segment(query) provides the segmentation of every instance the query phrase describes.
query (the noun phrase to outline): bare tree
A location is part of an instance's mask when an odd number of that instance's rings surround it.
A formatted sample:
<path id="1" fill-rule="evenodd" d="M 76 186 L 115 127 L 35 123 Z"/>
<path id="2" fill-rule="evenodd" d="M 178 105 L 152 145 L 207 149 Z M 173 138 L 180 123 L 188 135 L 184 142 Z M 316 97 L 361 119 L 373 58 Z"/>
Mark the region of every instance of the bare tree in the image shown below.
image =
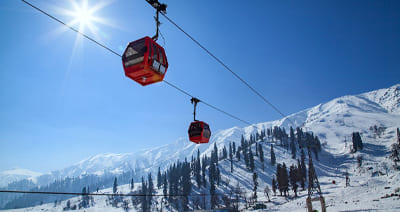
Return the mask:
<path id="1" fill-rule="evenodd" d="M 269 202 L 271 201 L 269 195 L 271 192 L 271 190 L 268 185 L 267 185 L 264 190 L 264 193 L 266 197 L 267 197 Z"/>

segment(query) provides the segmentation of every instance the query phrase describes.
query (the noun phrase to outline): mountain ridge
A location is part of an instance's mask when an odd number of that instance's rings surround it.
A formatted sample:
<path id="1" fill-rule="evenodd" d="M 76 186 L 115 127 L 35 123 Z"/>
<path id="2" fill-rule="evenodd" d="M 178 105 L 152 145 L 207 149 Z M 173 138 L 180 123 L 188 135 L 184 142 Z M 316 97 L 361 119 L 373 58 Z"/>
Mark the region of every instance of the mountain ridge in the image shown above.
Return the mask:
<path id="1" fill-rule="evenodd" d="M 275 126 L 289 128 L 292 121 L 299 126 L 307 129 L 311 129 L 321 138 L 322 142 L 329 146 L 338 146 L 335 144 L 342 141 L 352 132 L 361 128 L 357 125 L 361 124 L 363 130 L 367 130 L 371 125 L 399 125 L 400 115 L 400 83 L 390 87 L 376 90 L 356 95 L 348 95 L 336 98 L 324 103 L 303 110 L 278 120 L 254 124 L 246 127 L 235 127 L 215 132 L 208 144 L 197 145 L 188 141 L 186 138 L 180 138 L 171 143 L 156 147 L 142 150 L 134 153 L 113 153 L 99 154 L 80 161 L 66 168 L 54 171 L 49 174 L 45 174 L 40 176 L 36 176 L 38 184 L 51 180 L 69 177 L 78 177 L 84 175 L 102 175 L 107 173 L 116 174 L 120 174 L 125 170 L 129 170 L 139 175 L 150 171 L 155 172 L 158 167 L 165 167 L 173 162 L 177 160 L 184 160 L 185 157 L 189 159 L 193 155 L 197 154 L 198 148 L 202 154 L 210 154 L 213 148 L 214 143 L 220 148 L 232 141 L 240 142 L 240 138 L 243 134 L 247 139 L 257 131 Z M 327 130 L 332 122 L 339 128 L 341 133 L 333 132 Z M 358 116 L 366 116 L 374 121 L 365 122 L 364 120 L 359 120 Z M 336 153 L 343 153 L 343 147 L 333 151 Z M 325 141 L 329 136 L 329 142 Z M 328 143 L 336 143 L 332 145 Z"/>

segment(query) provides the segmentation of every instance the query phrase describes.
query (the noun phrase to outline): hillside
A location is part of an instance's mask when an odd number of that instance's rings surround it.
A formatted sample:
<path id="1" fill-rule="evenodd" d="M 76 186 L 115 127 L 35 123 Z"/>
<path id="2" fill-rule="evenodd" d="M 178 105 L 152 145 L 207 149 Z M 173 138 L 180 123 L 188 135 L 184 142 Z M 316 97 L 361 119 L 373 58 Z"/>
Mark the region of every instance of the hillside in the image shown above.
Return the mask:
<path id="1" fill-rule="evenodd" d="M 43 174 L 41 173 L 40 173 L 24 169 L 16 169 L 12 170 L 9 170 L 1 172 L 0 173 L 0 187 L 4 187 L 8 185 L 10 183 L 25 179 L 31 179 L 33 180 Z"/>
<path id="2" fill-rule="evenodd" d="M 117 175 L 130 170 L 134 171 L 137 176 L 147 176 L 146 172 L 152 171 L 154 177 L 159 166 L 164 170 L 171 164 L 178 160 L 182 161 L 195 155 L 199 149 L 202 157 L 211 155 L 215 145 L 219 150 L 229 146 L 229 142 L 235 142 L 239 147 L 242 135 L 247 139 L 264 129 L 275 127 L 282 127 L 289 129 L 290 123 L 289 119 L 306 131 L 312 131 L 321 141 L 323 147 L 319 157 L 319 161 L 315 160 L 315 166 L 329 209 L 334 211 L 362 209 L 371 210 L 386 208 L 391 211 L 396 209 L 396 197 L 380 199 L 387 194 L 394 193 L 400 183 L 399 172 L 393 169 L 393 163 L 388 157 L 390 153 L 390 146 L 394 143 L 396 136 L 395 129 L 400 126 L 400 84 L 386 89 L 382 89 L 358 95 L 340 97 L 294 114 L 277 121 L 255 124 L 244 128 L 235 127 L 225 130 L 214 132 L 210 143 L 206 145 L 197 145 L 189 142 L 185 139 L 179 139 L 174 143 L 147 150 L 143 150 L 136 153 L 116 154 L 104 154 L 95 156 L 82 161 L 70 167 L 37 178 L 38 183 L 68 177 L 75 177 L 91 175 L 101 176 L 111 174 Z M 259 200 L 265 200 L 263 189 L 270 184 L 276 171 L 276 166 L 271 166 L 269 160 L 270 144 L 274 143 L 277 163 L 284 163 L 288 166 L 296 162 L 285 148 L 278 146 L 279 142 L 268 136 L 261 140 L 257 140 L 257 144 L 262 144 L 265 155 L 265 171 L 262 171 L 261 161 L 255 156 L 255 165 L 259 178 L 259 187 L 258 192 Z M 243 161 L 235 160 L 234 167 L 235 171 L 230 174 L 230 162 L 226 159 L 219 161 L 219 167 L 224 184 L 217 187 L 217 192 L 226 193 L 233 189 L 238 183 L 242 189 L 250 192 L 252 188 L 252 173 L 246 167 Z M 306 191 L 301 191 L 298 198 L 291 197 L 287 198 L 276 196 L 271 197 L 272 202 L 266 206 L 280 210 L 300 210 L 304 211 Z M 361 132 L 365 148 L 360 152 L 351 154 L 351 132 Z M 102 203 L 102 199 L 96 197 L 94 209 L 102 208 L 106 210 L 117 209 Z M 38 206 L 33 209 L 42 209 L 55 210 L 65 206 L 65 200 L 60 205 L 54 208 L 54 204 Z M 343 175 L 347 170 L 351 177 L 351 184 L 350 188 L 344 188 Z M 209 187 L 197 189 L 194 185 L 192 194 L 209 191 Z M 363 165 L 358 167 L 356 161 L 358 155 L 363 156 Z M 126 193 L 131 191 L 123 188 L 130 186 L 122 185 L 120 191 Z M 374 125 L 381 129 L 380 134 L 373 130 Z M 73 198 L 71 202 L 79 202 L 79 198 Z M 129 208 L 135 208 L 130 201 Z M 255 143 L 251 147 L 255 153 Z M 332 185 L 332 179 L 338 183 Z M 301 153 L 297 150 L 297 157 Z M 100 192 L 108 192 L 108 189 Z"/>
<path id="3" fill-rule="evenodd" d="M 337 143 L 343 143 L 344 138 L 355 131 L 368 131 L 370 127 L 374 125 L 381 126 L 398 126 L 400 117 L 400 84 L 398 84 L 386 89 L 381 89 L 354 96 L 346 96 L 337 98 L 330 101 L 288 116 L 280 120 L 256 124 L 243 128 L 235 127 L 228 129 L 214 132 L 209 144 L 199 145 L 189 142 L 187 138 L 181 138 L 174 142 L 166 145 L 133 153 L 115 154 L 111 153 L 97 155 L 81 161 L 69 167 L 55 171 L 42 177 L 46 183 L 50 179 L 57 179 L 67 177 L 74 177 L 92 174 L 100 175 L 106 173 L 118 174 L 127 169 L 139 172 L 152 170 L 154 173 L 159 166 L 163 167 L 179 159 L 189 158 L 199 149 L 202 154 L 209 154 L 215 142 L 220 149 L 224 145 L 228 145 L 229 141 L 239 141 L 242 134 L 247 139 L 258 130 L 269 128 L 275 126 L 288 128 L 292 125 L 288 118 L 298 126 L 314 132 L 330 147 L 338 146 Z M 336 151 L 341 151 L 342 147 Z"/>
<path id="4" fill-rule="evenodd" d="M 394 170 L 391 166 L 393 162 L 387 158 L 388 149 L 393 140 L 395 132 L 393 128 L 389 128 L 385 131 L 385 135 L 377 139 L 373 138 L 374 133 L 368 133 L 365 142 L 366 148 L 358 154 L 363 155 L 364 161 L 362 166 L 358 167 L 355 159 L 355 155 L 348 154 L 340 155 L 334 155 L 327 152 L 321 152 L 320 157 L 320 161 L 314 161 L 321 186 L 329 211 L 375 210 L 396 211 L 400 208 L 398 204 L 399 196 L 390 197 L 391 194 L 399 194 L 400 186 L 400 175 L 398 170 Z M 305 211 L 305 199 L 307 196 L 307 191 L 299 191 L 297 199 L 290 190 L 289 197 L 269 194 L 271 201 L 267 203 L 267 198 L 263 191 L 267 185 L 271 188 L 270 184 L 275 172 L 276 167 L 269 164 L 269 158 L 267 158 L 265 171 L 261 171 L 261 164 L 256 156 L 255 158 L 256 168 L 259 178 L 258 201 L 263 201 L 268 208 L 272 210 L 287 211 Z M 230 163 L 229 159 L 219 160 L 219 166 L 221 170 L 221 176 L 223 183 L 217 187 L 217 193 L 228 193 L 234 190 L 238 183 L 249 200 L 252 193 L 252 172 L 247 169 L 243 160 L 239 161 L 235 160 L 233 173 L 230 172 Z M 122 197 L 122 200 L 118 203 L 118 207 L 113 206 L 108 196 L 97 197 L 94 197 L 93 206 L 80 210 L 91 211 L 123 211 L 123 203 L 125 199 L 127 206 L 133 211 L 142 211 L 138 205 L 134 206 L 130 197 Z M 31 208 L 32 210 L 59 211 L 66 207 L 67 201 L 46 204 Z M 290 164 L 294 162 L 284 148 L 276 146 L 275 151 L 278 163 L 283 163 Z M 127 194 L 133 192 L 140 192 L 141 188 L 141 183 L 136 183 L 132 191 L 129 184 L 118 186 L 118 192 Z M 349 171 L 351 181 L 349 187 L 345 188 L 344 172 Z M 157 197 L 153 202 L 153 210 L 161 207 L 159 203 L 162 201 L 162 197 Z M 208 190 L 209 186 L 200 190 L 194 185 L 192 195 L 199 194 Z M 69 200 L 72 206 L 80 204 L 82 197 L 75 197 Z M 269 141 L 259 141 L 258 143 L 265 147 L 265 152 L 269 152 Z M 100 191 L 97 193 L 112 193 L 112 188 L 108 188 Z M 245 211 L 246 204 L 242 202 L 240 208 Z M 168 211 L 173 209 L 164 205 L 163 210 Z M 162 194 L 162 189 L 156 190 L 156 194 Z M 196 201 L 194 196 L 191 201 Z M 253 145 L 251 150 L 255 150 Z M 331 183 L 335 179 L 335 184 Z M 206 200 L 208 205 L 210 200 Z M 320 204 L 315 204 L 316 208 Z M 27 208 L 21 210 L 31 210 Z"/>

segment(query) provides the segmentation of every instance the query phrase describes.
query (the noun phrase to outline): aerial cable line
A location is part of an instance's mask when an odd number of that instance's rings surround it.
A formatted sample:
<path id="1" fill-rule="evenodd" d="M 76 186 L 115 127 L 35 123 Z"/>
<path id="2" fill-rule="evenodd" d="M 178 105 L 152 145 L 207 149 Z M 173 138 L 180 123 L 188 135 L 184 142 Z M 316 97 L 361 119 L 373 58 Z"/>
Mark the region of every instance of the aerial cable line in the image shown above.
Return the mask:
<path id="1" fill-rule="evenodd" d="M 220 112 L 232 118 L 242 122 L 249 125 L 253 125 L 252 124 L 227 112 L 208 103 L 202 100 L 200 102 L 211 108 Z M 183 90 L 169 82 L 165 80 L 162 81 L 166 83 L 166 84 L 172 87 L 186 95 L 192 98 L 196 98 L 187 92 Z"/>
<path id="2" fill-rule="evenodd" d="M 168 195 L 160 194 L 136 194 L 130 193 L 126 194 L 120 193 L 90 193 L 70 192 L 57 192 L 37 191 L 31 191 L 11 190 L 0 190 L 0 193 L 8 193 L 29 194 L 39 194 L 60 195 L 70 195 L 79 196 L 83 195 L 94 196 L 126 196 L 137 197 L 144 196 L 163 197 L 167 197 L 172 196 L 176 197 L 193 196 L 211 196 L 211 194 L 186 194 L 188 195 L 182 194 L 166 194 Z M 223 195 L 232 194 L 230 193 L 217 193 L 213 195 L 221 196 Z M 248 193 L 246 192 L 241 192 L 244 193 Z"/>
<path id="3" fill-rule="evenodd" d="M 269 101 L 259 92 L 254 88 L 247 82 L 230 68 L 220 59 L 212 53 L 204 46 L 189 34 L 178 25 L 172 20 L 164 13 L 161 13 L 168 21 L 176 27 L 188 37 L 202 49 L 219 63 L 227 70 L 230 72 L 239 80 L 244 84 L 253 92 L 258 96 L 266 103 L 270 106 L 284 118 L 287 117 L 288 120 L 294 125 L 295 125 L 290 118 L 289 118 L 275 106 Z"/>
<path id="4" fill-rule="evenodd" d="M 83 36 L 93 42 L 111 52 L 116 55 L 120 57 L 122 57 L 123 56 L 116 52 L 92 38 L 83 33 L 76 29 L 66 23 L 55 17 L 37 7 L 30 3 L 24 0 L 20 0 L 22 1 L 30 6 L 35 9 L 46 15 L 52 19 L 62 24 L 68 28 L 69 28 L 79 34 Z"/>
<path id="5" fill-rule="evenodd" d="M 44 14 L 54 20 L 62 24 L 68 28 L 79 34 L 83 36 L 89 40 L 100 46 L 114 54 L 122 58 L 122 55 L 114 51 L 110 48 L 87 35 L 68 24 L 53 16 L 25 0 L 20 0 L 40 12 Z M 232 118 L 244 123 L 248 125 L 252 125 L 252 124 L 225 111 L 206 102 L 202 101 L 201 102 L 207 106 L 216 110 Z M 190 94 L 186 91 L 171 83 L 165 80 L 163 80 L 163 82 L 179 91 L 188 96 L 193 98 L 194 96 Z"/>

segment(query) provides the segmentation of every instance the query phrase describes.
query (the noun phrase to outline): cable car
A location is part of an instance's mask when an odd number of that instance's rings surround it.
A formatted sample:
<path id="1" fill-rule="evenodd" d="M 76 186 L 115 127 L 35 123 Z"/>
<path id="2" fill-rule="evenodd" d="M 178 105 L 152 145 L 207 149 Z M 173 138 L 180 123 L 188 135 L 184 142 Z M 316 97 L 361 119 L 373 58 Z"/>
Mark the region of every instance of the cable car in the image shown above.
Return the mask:
<path id="1" fill-rule="evenodd" d="M 197 144 L 204 143 L 208 143 L 211 136 L 211 131 L 209 126 L 206 122 L 196 120 L 196 107 L 200 100 L 194 97 L 191 98 L 191 103 L 194 104 L 194 110 L 193 114 L 194 116 L 193 121 L 190 125 L 188 131 L 189 136 L 189 140 Z"/>
<path id="2" fill-rule="evenodd" d="M 190 124 L 188 131 L 189 136 L 189 140 L 197 144 L 204 143 L 208 143 L 211 136 L 211 132 L 210 128 L 208 124 L 202 121 L 198 121 L 196 120 Z"/>
<path id="3" fill-rule="evenodd" d="M 140 39 L 129 43 L 126 49 L 123 54 L 122 59 L 125 75 L 143 86 L 158 82 L 163 80 L 165 74 L 168 68 L 168 62 L 165 53 L 164 48 L 159 45 L 150 37 L 146 36 L 146 37 Z"/>

